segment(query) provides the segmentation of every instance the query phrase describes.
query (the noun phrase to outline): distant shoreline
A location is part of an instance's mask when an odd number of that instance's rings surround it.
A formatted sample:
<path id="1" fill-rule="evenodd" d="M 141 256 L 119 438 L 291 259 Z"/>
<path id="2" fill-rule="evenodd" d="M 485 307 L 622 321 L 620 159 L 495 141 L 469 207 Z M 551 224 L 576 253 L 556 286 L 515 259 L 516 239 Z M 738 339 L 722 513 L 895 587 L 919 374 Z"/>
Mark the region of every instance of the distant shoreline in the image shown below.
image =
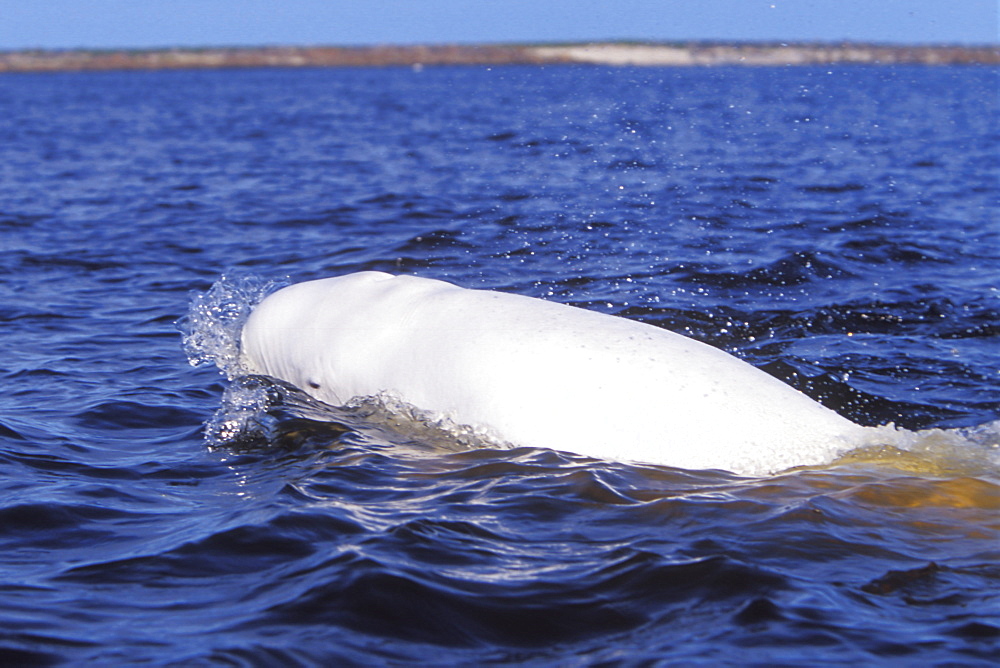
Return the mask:
<path id="1" fill-rule="evenodd" d="M 25 50 L 0 52 L 0 72 L 32 72 L 282 67 L 364 67 L 460 65 L 555 64 L 585 64 L 627 66 L 812 65 L 843 64 L 1000 65 L 1000 46 L 905 46 L 853 43 L 727 43 L 705 42 L 675 43 L 634 42 L 596 42 L 589 43 L 519 45 L 456 45 L 261 47 L 182 48 L 122 50 Z"/>

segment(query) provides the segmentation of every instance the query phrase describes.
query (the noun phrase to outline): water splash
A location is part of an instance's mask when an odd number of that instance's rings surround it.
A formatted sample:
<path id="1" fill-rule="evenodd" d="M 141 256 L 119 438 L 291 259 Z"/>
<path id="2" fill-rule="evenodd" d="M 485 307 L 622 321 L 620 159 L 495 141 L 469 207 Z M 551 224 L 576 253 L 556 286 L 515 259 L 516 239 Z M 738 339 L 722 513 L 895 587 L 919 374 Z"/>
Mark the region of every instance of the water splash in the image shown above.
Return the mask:
<path id="1" fill-rule="evenodd" d="M 224 391 L 220 406 L 210 419 L 205 423 L 203 432 L 209 447 L 250 447 L 269 444 L 275 431 L 277 420 L 268 413 L 269 409 L 281 403 L 280 390 L 268 379 L 257 376 L 244 376 L 231 381 Z"/>
<path id="2" fill-rule="evenodd" d="M 280 391 L 266 379 L 247 375 L 248 371 L 240 359 L 240 337 L 243 326 L 255 306 L 271 293 L 288 284 L 288 279 L 270 280 L 253 275 L 225 273 L 204 293 L 192 293 L 187 315 L 176 323 L 182 335 L 183 348 L 192 367 L 214 363 L 230 383 L 225 389 L 220 407 L 204 426 L 205 440 L 210 447 L 243 446 L 268 443 L 276 420 L 268 414 L 268 409 L 280 402 Z"/>
<path id="3" fill-rule="evenodd" d="M 247 373 L 240 359 L 240 335 L 242 328 L 254 307 L 268 295 L 289 283 L 288 279 L 271 280 L 252 275 L 234 275 L 226 273 L 204 294 L 192 294 L 188 314 L 177 323 L 183 338 L 183 347 L 191 365 L 198 367 L 213 362 L 228 379 L 232 380 Z"/>

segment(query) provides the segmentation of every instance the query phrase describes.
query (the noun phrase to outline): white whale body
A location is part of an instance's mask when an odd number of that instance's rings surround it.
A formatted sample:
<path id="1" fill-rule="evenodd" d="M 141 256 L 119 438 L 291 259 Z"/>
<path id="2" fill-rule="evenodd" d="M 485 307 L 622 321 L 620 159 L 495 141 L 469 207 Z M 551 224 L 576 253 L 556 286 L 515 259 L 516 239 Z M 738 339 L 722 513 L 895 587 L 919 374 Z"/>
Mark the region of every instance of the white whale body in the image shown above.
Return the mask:
<path id="1" fill-rule="evenodd" d="M 874 438 L 878 430 L 853 423 L 764 372 L 720 350 L 654 326 L 529 297 L 460 287 L 437 280 L 372 271 L 291 285 L 265 298 L 252 312 L 241 332 L 241 360 L 246 371 L 285 380 L 323 402 L 340 406 L 355 398 L 389 394 L 415 407 L 484 432 L 498 442 L 572 452 L 593 457 L 695 469 L 717 468 L 748 475 L 769 474 L 795 466 L 824 464 Z"/>

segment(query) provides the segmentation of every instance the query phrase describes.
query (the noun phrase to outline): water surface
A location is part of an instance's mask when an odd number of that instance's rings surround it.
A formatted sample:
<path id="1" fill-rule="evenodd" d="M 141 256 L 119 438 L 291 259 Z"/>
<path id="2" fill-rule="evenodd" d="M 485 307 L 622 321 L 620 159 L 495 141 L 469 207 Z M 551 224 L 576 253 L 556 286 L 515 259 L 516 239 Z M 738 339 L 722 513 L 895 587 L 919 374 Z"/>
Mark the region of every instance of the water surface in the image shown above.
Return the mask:
<path id="1" fill-rule="evenodd" d="M 682 665 L 991 664 L 1000 643 L 998 539 L 1000 407 L 1000 157 L 996 68 L 861 67 L 644 69 L 589 67 L 197 71 L 7 75 L 0 79 L 0 332 L 0 659 L 12 665 L 295 665 L 383 663 L 577 665 L 657 662 Z M 298 281 L 368 269 L 414 274 L 560 301 L 667 327 L 732 352 L 794 385 L 857 422 L 943 431 L 904 450 L 869 453 L 836 466 L 760 478 L 599 461 L 546 450 L 463 449 L 358 413 L 332 424 L 302 418 L 314 407 L 293 392 L 252 380 L 230 384 L 213 367 L 189 367 L 175 323 L 222 274 Z M 248 418 L 242 437 L 206 442 L 202 429 L 238 415 Z"/>

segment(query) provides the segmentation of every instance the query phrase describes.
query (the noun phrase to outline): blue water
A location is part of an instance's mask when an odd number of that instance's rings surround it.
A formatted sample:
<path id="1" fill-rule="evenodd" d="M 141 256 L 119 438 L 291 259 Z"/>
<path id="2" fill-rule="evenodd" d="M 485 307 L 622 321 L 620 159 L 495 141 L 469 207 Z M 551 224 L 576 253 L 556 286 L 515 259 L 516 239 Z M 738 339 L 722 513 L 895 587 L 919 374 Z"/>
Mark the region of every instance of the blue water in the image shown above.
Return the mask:
<path id="1" fill-rule="evenodd" d="M 908 67 L 646 69 L 567 67 L 200 71 L 3 75 L 0 88 L 0 665 L 650 665 L 991 665 L 1000 646 L 1000 219 L 1000 71 L 994 68 Z M 190 367 L 178 331 L 192 300 L 218 281 L 305 280 L 367 269 L 408 273 L 565 302 L 670 328 L 735 353 L 860 423 L 939 429 L 902 450 L 861 454 L 835 466 L 758 478 L 598 461 L 549 450 L 460 448 L 361 414 L 338 423 L 312 419 L 307 399 L 261 378 L 228 382 L 213 366 Z M 235 415 L 243 431 L 228 439 L 217 427 Z"/>

